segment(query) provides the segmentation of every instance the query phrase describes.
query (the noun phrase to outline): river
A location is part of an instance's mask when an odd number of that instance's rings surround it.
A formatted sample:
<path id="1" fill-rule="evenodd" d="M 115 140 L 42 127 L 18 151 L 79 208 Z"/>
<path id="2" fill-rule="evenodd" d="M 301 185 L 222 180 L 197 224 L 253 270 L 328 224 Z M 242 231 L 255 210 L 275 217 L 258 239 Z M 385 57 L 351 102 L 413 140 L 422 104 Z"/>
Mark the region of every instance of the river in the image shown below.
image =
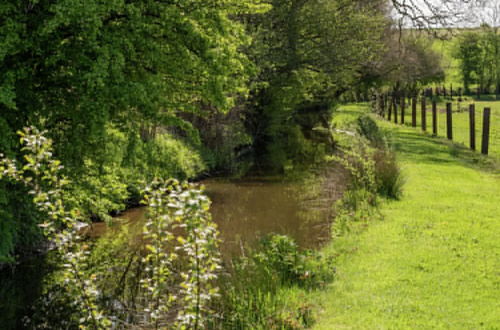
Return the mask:
<path id="1" fill-rule="evenodd" d="M 284 234 L 294 238 L 301 248 L 317 248 L 330 240 L 330 224 L 333 217 L 333 203 L 343 195 L 344 188 L 338 179 L 338 173 L 329 173 L 304 182 L 289 182 L 274 178 L 249 178 L 237 180 L 217 179 L 206 180 L 201 183 L 212 201 L 211 214 L 220 229 L 222 254 L 225 260 L 244 254 L 250 248 L 254 247 L 260 238 L 269 234 Z M 0 329 L 20 328 L 20 320 L 41 290 L 43 277 L 43 257 L 26 261 L 16 268 L 0 271 Z M 147 211 L 144 207 L 127 210 L 114 219 L 115 225 L 125 223 L 140 230 Z M 104 223 L 94 223 L 89 234 L 94 239 L 98 239 L 111 229 Z"/>

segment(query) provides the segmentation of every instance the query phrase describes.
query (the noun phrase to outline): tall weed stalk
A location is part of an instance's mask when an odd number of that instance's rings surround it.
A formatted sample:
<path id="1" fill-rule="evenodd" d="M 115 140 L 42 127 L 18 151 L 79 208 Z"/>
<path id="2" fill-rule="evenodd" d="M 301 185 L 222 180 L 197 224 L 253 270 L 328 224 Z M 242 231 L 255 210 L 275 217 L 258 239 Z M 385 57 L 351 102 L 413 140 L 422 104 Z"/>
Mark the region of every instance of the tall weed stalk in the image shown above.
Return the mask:
<path id="1" fill-rule="evenodd" d="M 25 162 L 21 164 L 14 160 L 5 158 L 0 154 L 0 179 L 4 178 L 23 183 L 30 188 L 29 194 L 33 196 L 33 200 L 36 205 L 46 216 L 46 221 L 39 225 L 43 230 L 45 236 L 57 253 L 61 270 L 61 280 L 59 284 L 64 294 L 70 297 L 76 310 L 78 310 L 78 322 L 81 328 L 97 329 L 106 328 L 110 325 L 110 320 L 102 311 L 98 304 L 99 294 L 95 281 L 97 277 L 93 273 L 90 277 L 85 277 L 85 266 L 89 255 L 88 244 L 77 244 L 81 238 L 79 234 L 78 210 L 68 210 L 65 205 L 63 189 L 70 182 L 59 172 L 63 169 L 59 161 L 52 158 L 52 141 L 43 136 L 44 133 L 32 127 L 19 132 Z"/>
<path id="2" fill-rule="evenodd" d="M 62 165 L 52 157 L 52 141 L 44 137 L 43 133 L 34 128 L 27 128 L 19 133 L 25 154 L 23 164 L 0 155 L 0 178 L 23 183 L 29 187 L 34 203 L 46 216 L 46 221 L 39 225 L 56 253 L 57 264 L 60 268 L 48 292 L 40 301 L 38 317 L 28 322 L 31 328 L 77 328 L 86 329 L 131 328 L 143 327 L 157 329 L 162 328 L 197 329 L 205 328 L 205 321 L 210 311 L 209 302 L 219 294 L 215 284 L 220 268 L 218 231 L 209 214 L 210 202 L 201 189 L 189 184 L 181 184 L 175 180 L 155 180 L 144 189 L 144 202 L 149 208 L 147 219 L 143 231 L 144 251 L 140 252 L 141 258 L 131 258 L 122 277 L 131 269 L 139 270 L 131 285 L 139 284 L 140 291 L 129 290 L 138 294 L 140 298 L 130 297 L 132 301 L 121 301 L 115 293 L 123 290 L 105 291 L 103 280 L 110 278 L 101 272 L 116 271 L 112 268 L 92 267 L 89 258 L 91 254 L 89 245 L 80 234 L 82 225 L 78 210 L 67 208 L 64 190 L 69 181 L 60 173 Z M 51 314 L 55 309 L 63 313 L 58 319 Z M 58 308 L 61 303 L 68 308 Z M 134 260 L 139 262 L 131 267 Z M 129 282 L 120 280 L 125 285 Z"/>

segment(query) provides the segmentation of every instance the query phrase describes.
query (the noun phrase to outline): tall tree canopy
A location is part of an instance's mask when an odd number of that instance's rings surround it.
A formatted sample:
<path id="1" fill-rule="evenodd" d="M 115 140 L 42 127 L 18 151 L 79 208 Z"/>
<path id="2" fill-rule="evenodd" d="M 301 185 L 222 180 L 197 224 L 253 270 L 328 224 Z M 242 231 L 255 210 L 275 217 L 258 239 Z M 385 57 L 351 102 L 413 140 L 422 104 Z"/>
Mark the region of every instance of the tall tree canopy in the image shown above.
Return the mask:
<path id="1" fill-rule="evenodd" d="M 70 156 L 65 148 L 64 162 L 78 164 L 84 151 L 98 147 L 102 137 L 104 124 L 110 121 L 130 126 L 135 123 L 129 119 L 141 120 L 145 119 L 172 124 L 177 112 L 198 110 L 197 104 L 204 103 L 222 109 L 230 108 L 235 95 L 246 91 L 247 61 L 244 55 L 237 50 L 249 40 L 244 36 L 242 26 L 229 16 L 255 9 L 250 1 L 126 1 L 122 0 L 98 1 L 63 0 L 57 1 L 3 1 L 0 10 L 0 16 L 5 17 L 0 30 L 2 35 L 0 104 L 4 111 L 10 111 L 13 116 L 5 118 L 11 126 L 16 128 L 27 123 L 41 123 L 55 134 L 62 131 L 67 144 L 61 145 L 77 151 Z"/>
<path id="2" fill-rule="evenodd" d="M 123 164 L 128 163 L 137 143 L 145 143 L 154 138 L 157 127 L 169 128 L 175 126 L 192 133 L 189 122 L 182 120 L 182 113 L 199 112 L 208 107 L 223 111 L 233 107 L 235 98 L 248 91 L 246 82 L 251 70 L 248 59 L 240 50 L 249 40 L 241 23 L 234 19 L 237 15 L 256 13 L 264 9 L 257 0 L 229 0 L 221 1 L 193 0 L 175 1 L 133 0 L 87 0 L 29 1 L 7 0 L 0 2 L 0 152 L 11 156 L 18 153 L 15 149 L 16 131 L 29 124 L 43 127 L 54 140 L 57 156 L 65 164 L 67 173 L 76 181 L 74 195 L 81 190 L 90 200 L 87 204 L 94 204 L 96 198 L 124 198 L 123 176 L 118 172 Z M 17 214 L 14 205 L 21 203 L 20 209 L 28 208 L 17 198 L 12 186 L 1 186 L 0 191 L 1 216 L 0 235 L 12 239 L 2 239 L 0 255 L 11 250 L 19 229 L 16 224 L 20 218 L 34 218 Z M 155 154 L 156 149 L 177 151 L 179 147 L 159 141 L 154 148 L 148 148 L 138 156 L 151 163 L 154 158 L 167 159 L 173 155 Z M 165 164 L 157 162 L 160 171 Z M 196 143 L 196 135 L 191 133 L 192 139 Z M 114 209 L 113 204 L 104 209 Z"/>
<path id="3" fill-rule="evenodd" d="M 423 1 L 430 9 L 428 16 L 413 0 L 170 0 L 3 0 L 0 6 L 0 152 L 21 159 L 22 154 L 17 148 L 15 131 L 32 124 L 46 130 L 54 142 L 55 152 L 66 168 L 65 172 L 73 181 L 68 194 L 86 216 L 105 218 L 109 211 L 122 209 L 124 201 L 133 199 L 134 181 L 149 176 L 195 177 L 206 168 L 229 167 L 240 150 L 253 150 L 260 166 L 280 170 L 315 158 L 328 146 L 326 130 L 328 112 L 344 92 L 358 88 L 377 69 L 390 48 L 383 35 L 392 28 L 393 10 L 415 22 L 442 17 L 429 2 Z M 0 231 L 0 257 L 10 254 L 24 227 L 36 233 L 36 214 L 25 199 L 23 188 L 6 182 L 0 183 Z M 428 64 L 420 46 L 407 44 L 407 53 L 424 66 Z M 380 69 L 377 73 L 378 83 L 391 78 Z M 460 0 L 439 0 L 447 5 Z M 423 79 L 422 72 L 416 72 L 417 79 Z M 443 7 L 451 14 L 453 7 Z"/>
<path id="4" fill-rule="evenodd" d="M 381 30 L 385 23 L 385 18 L 380 10 L 380 1 L 364 2 L 340 0 L 335 1 L 313 0 L 274 0 L 269 2 L 273 7 L 267 14 L 257 17 L 251 17 L 249 26 L 254 39 L 251 55 L 260 71 L 253 90 L 252 99 L 254 110 L 249 116 L 247 123 L 255 139 L 256 152 L 265 158 L 266 165 L 282 165 L 292 158 L 307 158 L 309 150 L 306 144 L 300 142 L 303 138 L 300 128 L 305 126 L 310 129 L 317 119 L 307 123 L 302 122 L 306 113 L 321 115 L 341 93 L 358 81 L 362 65 L 378 56 L 380 49 Z"/>

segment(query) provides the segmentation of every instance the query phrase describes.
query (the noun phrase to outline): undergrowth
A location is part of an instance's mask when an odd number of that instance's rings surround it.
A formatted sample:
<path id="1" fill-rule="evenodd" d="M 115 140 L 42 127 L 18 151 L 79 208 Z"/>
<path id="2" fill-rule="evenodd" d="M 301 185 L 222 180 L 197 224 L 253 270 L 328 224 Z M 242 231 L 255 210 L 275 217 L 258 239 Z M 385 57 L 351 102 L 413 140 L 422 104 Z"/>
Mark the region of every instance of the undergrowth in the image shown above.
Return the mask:
<path id="1" fill-rule="evenodd" d="M 349 134 L 349 139 L 344 138 L 340 146 L 340 152 L 329 159 L 340 164 L 350 173 L 350 181 L 349 188 L 335 205 L 336 216 L 332 226 L 332 236 L 334 240 L 349 233 L 355 225 L 359 228 L 358 224 L 364 224 L 381 217 L 378 209 L 380 197 L 399 200 L 403 193 L 404 177 L 398 164 L 395 154 L 390 147 L 385 133 L 369 115 L 361 114 L 346 124 L 346 129 L 340 132 Z"/>
<path id="2" fill-rule="evenodd" d="M 319 252 L 310 250 L 300 250 L 296 243 L 289 237 L 281 235 L 272 235 L 262 239 L 259 247 L 248 256 L 239 258 L 233 261 L 227 274 L 220 278 L 221 298 L 214 309 L 220 312 L 214 316 L 210 328 L 217 329 L 300 329 L 311 326 L 313 322 L 312 314 L 313 304 L 306 295 L 309 291 L 323 287 L 334 278 L 333 259 Z"/>

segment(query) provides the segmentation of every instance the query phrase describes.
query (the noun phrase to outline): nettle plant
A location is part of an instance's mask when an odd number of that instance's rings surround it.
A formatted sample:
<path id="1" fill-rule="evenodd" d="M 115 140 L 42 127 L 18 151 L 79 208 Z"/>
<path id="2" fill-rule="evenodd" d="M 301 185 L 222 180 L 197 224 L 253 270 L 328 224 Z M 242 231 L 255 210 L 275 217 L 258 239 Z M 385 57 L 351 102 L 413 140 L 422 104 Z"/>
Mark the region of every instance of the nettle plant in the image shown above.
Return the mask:
<path id="1" fill-rule="evenodd" d="M 206 317 L 210 312 L 208 306 L 211 299 L 218 296 L 218 288 L 213 285 L 221 266 L 219 247 L 218 230 L 209 213 L 210 201 L 201 190 L 189 183 L 182 184 L 175 180 L 154 180 L 145 190 L 145 203 L 149 208 L 144 230 L 144 239 L 147 243 L 145 247 L 147 252 L 141 261 L 146 265 L 145 269 L 148 275 L 140 281 L 145 293 L 145 326 L 156 328 L 165 328 L 196 329 L 204 328 Z"/>
<path id="2" fill-rule="evenodd" d="M 348 170 L 351 176 L 351 190 L 366 190 L 374 199 L 377 191 L 377 184 L 374 159 L 375 149 L 370 146 L 363 137 L 355 136 L 350 148 L 341 149 L 341 155 L 334 155 L 329 157 L 329 160 L 339 163 L 347 170 Z"/>
<path id="3" fill-rule="evenodd" d="M 144 203 L 149 209 L 143 232 L 145 245 L 140 263 L 144 270 L 140 279 L 142 303 L 134 313 L 136 317 L 122 321 L 105 307 L 100 305 L 104 297 L 99 289 L 99 280 L 103 274 L 93 273 L 89 265 L 90 248 L 81 235 L 81 221 L 78 210 L 69 210 L 65 201 L 64 187 L 70 182 L 61 173 L 62 167 L 59 161 L 52 158 L 52 141 L 36 128 L 31 127 L 19 132 L 25 155 L 23 165 L 0 154 L 0 179 L 7 179 L 26 184 L 35 204 L 46 217 L 46 221 L 40 224 L 45 236 L 57 254 L 59 271 L 54 287 L 64 291 L 57 294 L 66 296 L 65 301 L 71 301 L 71 309 L 77 314 L 68 319 L 60 320 L 57 326 L 70 327 L 76 324 L 82 329 L 129 328 L 140 326 L 150 328 L 200 329 L 204 327 L 206 317 L 210 311 L 208 307 L 209 301 L 218 295 L 218 288 L 213 285 L 221 266 L 218 231 L 209 214 L 210 202 L 201 189 L 191 184 L 182 184 L 175 180 L 155 180 L 144 189 Z M 31 324 L 36 328 L 50 328 L 51 324 L 45 320 L 37 320 L 42 324 Z M 51 310 L 52 299 L 43 298 L 42 307 Z"/>

